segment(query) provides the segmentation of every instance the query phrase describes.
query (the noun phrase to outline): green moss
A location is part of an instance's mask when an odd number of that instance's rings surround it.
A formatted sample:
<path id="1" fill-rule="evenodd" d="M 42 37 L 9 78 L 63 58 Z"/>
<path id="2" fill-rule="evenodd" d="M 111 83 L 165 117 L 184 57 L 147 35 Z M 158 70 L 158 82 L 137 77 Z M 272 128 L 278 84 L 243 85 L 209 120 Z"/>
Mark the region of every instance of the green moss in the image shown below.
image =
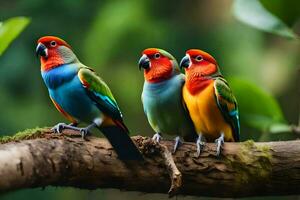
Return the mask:
<path id="1" fill-rule="evenodd" d="M 236 183 L 238 184 L 245 183 L 249 183 L 249 178 L 254 181 L 264 180 L 268 178 L 271 172 L 272 168 L 271 163 L 272 156 L 269 145 L 260 144 L 256 144 L 253 140 L 249 140 L 242 143 L 241 144 L 237 154 L 234 156 L 228 156 L 227 162 L 233 169 L 236 173 Z"/>
<path id="2" fill-rule="evenodd" d="M 38 128 L 28 129 L 21 131 L 12 136 L 6 136 L 0 137 L 0 143 L 6 143 L 14 141 L 26 140 L 31 139 L 38 138 L 43 136 L 43 132 L 48 129 L 46 128 L 40 128 L 36 127 Z"/>
<path id="3" fill-rule="evenodd" d="M 254 144 L 255 146 L 255 144 L 254 140 L 248 140 L 242 143 L 243 146 L 251 148 Z"/>

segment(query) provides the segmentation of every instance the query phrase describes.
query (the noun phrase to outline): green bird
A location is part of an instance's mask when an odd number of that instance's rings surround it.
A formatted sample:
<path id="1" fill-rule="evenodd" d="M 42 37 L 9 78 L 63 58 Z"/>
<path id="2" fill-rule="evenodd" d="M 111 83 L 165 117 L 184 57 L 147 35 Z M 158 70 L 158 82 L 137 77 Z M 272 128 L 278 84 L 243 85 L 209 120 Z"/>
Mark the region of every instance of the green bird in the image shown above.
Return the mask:
<path id="1" fill-rule="evenodd" d="M 174 153 L 180 143 L 180 137 L 183 137 L 187 141 L 195 141 L 197 136 L 192 122 L 183 103 L 182 94 L 182 88 L 185 81 L 185 75 L 180 72 L 177 61 L 175 59 L 171 54 L 161 49 L 153 48 L 148 48 L 143 51 L 142 56 L 139 61 L 139 69 L 144 68 L 144 76 L 145 80 L 142 95 L 142 100 L 144 111 L 151 126 L 156 133 L 152 138 L 158 142 L 159 142 L 162 133 L 170 135 L 176 135 L 174 149 Z"/>

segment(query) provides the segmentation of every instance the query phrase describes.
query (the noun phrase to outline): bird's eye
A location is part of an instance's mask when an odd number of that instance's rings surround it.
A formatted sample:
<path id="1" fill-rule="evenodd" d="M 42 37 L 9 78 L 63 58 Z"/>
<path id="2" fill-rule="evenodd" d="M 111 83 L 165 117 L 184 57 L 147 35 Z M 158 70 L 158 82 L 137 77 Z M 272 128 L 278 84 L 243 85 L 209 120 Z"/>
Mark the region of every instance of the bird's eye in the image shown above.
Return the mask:
<path id="1" fill-rule="evenodd" d="M 195 57 L 195 60 L 198 61 L 198 62 L 203 60 L 203 57 L 199 55 Z"/>
<path id="2" fill-rule="evenodd" d="M 56 46 L 56 42 L 55 41 L 51 41 L 50 44 L 51 47 L 55 47 Z"/>
<path id="3" fill-rule="evenodd" d="M 159 59 L 160 58 L 160 54 L 159 53 L 155 53 L 154 56 L 155 59 Z"/>

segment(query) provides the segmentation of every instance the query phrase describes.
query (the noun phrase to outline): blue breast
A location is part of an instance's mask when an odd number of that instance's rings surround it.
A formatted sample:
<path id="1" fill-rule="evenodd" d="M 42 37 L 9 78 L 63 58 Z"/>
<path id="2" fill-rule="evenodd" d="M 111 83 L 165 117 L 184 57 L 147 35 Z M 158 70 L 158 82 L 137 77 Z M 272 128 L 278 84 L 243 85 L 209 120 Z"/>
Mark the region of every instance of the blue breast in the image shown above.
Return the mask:
<path id="1" fill-rule="evenodd" d="M 77 75 L 79 67 L 75 64 L 65 64 L 67 65 L 62 65 L 48 71 L 43 71 L 42 74 L 43 79 L 48 89 L 54 89 L 62 85 L 67 82 L 71 81 Z"/>
<path id="2" fill-rule="evenodd" d="M 86 93 L 85 89 L 82 85 L 77 75 L 79 68 L 76 64 L 71 64 L 67 65 L 63 65 L 61 66 L 46 72 L 42 72 L 42 76 L 46 85 L 48 88 L 49 94 L 54 101 L 60 105 L 63 110 L 72 116 L 76 119 L 87 123 L 91 123 L 95 118 L 100 117 L 101 113 L 100 111 Z"/>

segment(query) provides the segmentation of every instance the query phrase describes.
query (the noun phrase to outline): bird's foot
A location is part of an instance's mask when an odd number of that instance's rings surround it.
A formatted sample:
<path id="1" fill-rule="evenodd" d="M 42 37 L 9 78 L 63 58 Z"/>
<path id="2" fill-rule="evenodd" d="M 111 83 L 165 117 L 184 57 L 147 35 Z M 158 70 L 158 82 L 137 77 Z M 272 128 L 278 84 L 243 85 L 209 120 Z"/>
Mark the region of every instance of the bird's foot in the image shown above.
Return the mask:
<path id="1" fill-rule="evenodd" d="M 201 153 L 201 152 L 204 148 L 205 144 L 205 140 L 204 142 L 205 138 L 201 135 L 203 134 L 199 134 L 199 135 L 196 142 L 197 149 L 197 153 L 196 157 L 199 157 Z"/>
<path id="2" fill-rule="evenodd" d="M 221 133 L 221 135 L 217 140 L 216 138 L 215 142 L 217 145 L 217 149 L 216 152 L 217 150 L 216 156 L 219 157 L 221 153 L 223 145 L 224 145 L 224 133 Z"/>
<path id="3" fill-rule="evenodd" d="M 179 136 L 178 135 L 175 139 L 175 144 L 174 145 L 173 152 L 174 154 L 182 142 Z"/>
<path id="4" fill-rule="evenodd" d="M 57 124 L 50 129 L 55 133 L 61 133 L 64 128 L 64 126 L 68 125 L 64 123 L 59 123 Z"/>
<path id="5" fill-rule="evenodd" d="M 157 133 L 153 135 L 152 140 L 156 141 L 158 144 L 162 138 L 160 134 L 161 133 Z"/>
<path id="6" fill-rule="evenodd" d="M 55 132 L 53 133 L 62 133 L 62 130 L 65 129 L 69 129 L 79 131 L 79 128 L 75 127 L 77 126 L 77 123 L 72 123 L 68 125 L 64 123 L 59 123 L 57 124 L 53 127 L 50 129 Z"/>
<path id="7" fill-rule="evenodd" d="M 79 130 L 83 140 L 84 138 L 85 140 L 85 138 L 89 133 L 90 135 L 90 129 L 91 129 L 96 126 L 98 126 L 94 123 L 91 124 L 84 128 L 80 128 L 80 130 Z"/>
<path id="8" fill-rule="evenodd" d="M 85 138 L 89 133 L 89 132 L 88 128 L 82 128 L 81 127 L 80 132 L 82 139 L 86 139 Z"/>

